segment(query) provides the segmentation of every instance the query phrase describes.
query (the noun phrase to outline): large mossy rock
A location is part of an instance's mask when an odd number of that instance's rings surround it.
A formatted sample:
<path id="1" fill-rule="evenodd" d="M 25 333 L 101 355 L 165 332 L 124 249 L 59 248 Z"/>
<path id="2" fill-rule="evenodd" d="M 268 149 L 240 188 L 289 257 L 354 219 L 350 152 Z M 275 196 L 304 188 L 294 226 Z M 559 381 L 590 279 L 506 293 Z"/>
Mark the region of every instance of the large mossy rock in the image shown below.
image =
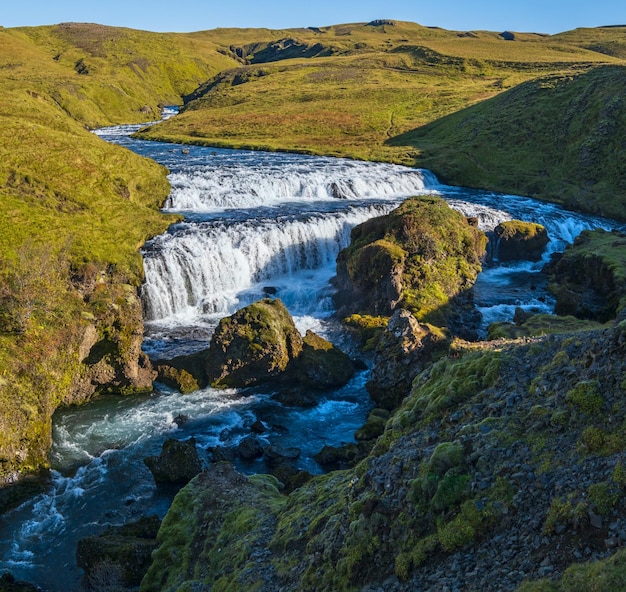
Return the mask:
<path id="1" fill-rule="evenodd" d="M 340 252 L 337 261 L 337 276 L 335 282 L 338 289 L 336 300 L 341 314 L 363 313 L 374 315 L 389 315 L 398 307 L 409 309 L 419 320 L 425 319 L 441 323 L 447 314 L 441 308 L 447 306 L 452 299 L 460 295 L 472 286 L 480 270 L 487 240 L 482 232 L 470 224 L 465 217 L 450 208 L 444 200 L 433 196 L 410 198 L 388 215 L 375 218 L 355 227 L 352 232 L 350 246 Z"/>
<path id="2" fill-rule="evenodd" d="M 191 438 L 184 442 L 173 439 L 168 439 L 163 445 L 162 450 L 159 456 L 154 456 L 148 457 L 143 461 L 152 473 L 156 483 L 169 484 L 185 484 L 189 481 L 202 470 L 202 464 L 196 446 L 195 438 Z"/>
<path id="3" fill-rule="evenodd" d="M 157 535 L 161 521 L 155 516 L 150 516 L 133 523 L 107 529 L 102 535 L 83 538 L 78 542 L 76 555 L 77 565 L 84 570 L 84 582 L 86 590 L 111 589 L 138 586 L 152 563 L 152 553 L 157 547 Z"/>
<path id="4" fill-rule="evenodd" d="M 221 320 L 211 339 L 207 364 L 207 373 L 211 386 L 221 388 L 250 386 L 276 377 L 285 371 L 289 363 L 300 355 L 303 345 L 302 338 L 295 326 L 292 318 L 280 299 L 263 299 L 252 304 Z"/>
<path id="5" fill-rule="evenodd" d="M 350 357 L 330 342 L 307 329 L 306 335 L 303 339 L 303 349 L 298 359 L 294 361 L 290 370 L 290 376 L 302 386 L 321 390 L 340 387 L 346 384 L 354 374 L 354 367 Z"/>
<path id="6" fill-rule="evenodd" d="M 497 257 L 500 261 L 525 260 L 536 261 L 540 261 L 547 245 L 549 241 L 549 238 L 545 227 L 539 224 L 514 220 L 502 222 L 495 227 L 494 232 L 498 240 Z"/>
<path id="7" fill-rule="evenodd" d="M 212 338 L 209 350 L 203 353 L 207 360 L 207 372 L 211 386 L 219 388 L 230 387 L 244 387 L 269 382 L 291 387 L 303 387 L 307 389 L 322 390 L 344 386 L 354 373 L 353 363 L 347 355 L 328 341 L 308 330 L 303 339 L 295 326 L 291 316 L 280 299 L 262 299 L 221 320 Z M 310 405 L 314 403 L 310 396 L 305 396 Z M 286 393 L 287 399 L 294 399 L 292 394 Z"/>
<path id="8" fill-rule="evenodd" d="M 410 312 L 402 309 L 395 311 L 379 341 L 370 378 L 366 385 L 368 392 L 375 403 L 380 407 L 391 410 L 398 406 L 404 397 L 410 393 L 413 379 L 431 363 L 447 350 L 449 342 L 447 335 L 439 329 L 430 325 L 420 323 Z"/>
<path id="9" fill-rule="evenodd" d="M 153 563 L 141 585 L 141 592 L 175 592 L 184 584 L 184 590 L 209 589 L 219 581 L 221 589 L 240 590 L 273 590 L 279 577 L 272 563 L 269 543 L 276 527 L 276 514 L 286 502 L 278 490 L 279 482 L 269 475 L 257 475 L 247 478 L 239 473 L 228 463 L 215 463 L 180 491 L 163 521 L 157 537 L 159 546 L 153 557 Z M 258 568 L 262 563 L 264 574 L 259 576 Z"/>
<path id="10" fill-rule="evenodd" d="M 570 315 L 583 319 L 605 322 L 614 318 L 626 309 L 626 235 L 615 231 L 611 232 L 598 230 L 583 232 L 563 254 L 556 257 L 544 270 L 550 274 L 551 281 L 550 288 L 556 297 L 555 312 L 559 315 Z"/>

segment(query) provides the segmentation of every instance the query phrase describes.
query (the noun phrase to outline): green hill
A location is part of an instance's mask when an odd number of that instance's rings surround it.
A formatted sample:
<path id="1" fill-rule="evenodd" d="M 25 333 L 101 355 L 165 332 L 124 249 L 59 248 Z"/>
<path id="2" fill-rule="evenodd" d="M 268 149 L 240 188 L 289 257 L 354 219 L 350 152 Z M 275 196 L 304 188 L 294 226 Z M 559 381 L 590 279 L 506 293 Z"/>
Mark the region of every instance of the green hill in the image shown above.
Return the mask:
<path id="1" fill-rule="evenodd" d="M 233 50 L 241 66 L 221 72 L 187 97 L 182 115 L 141 133 L 146 138 L 229 147 L 293 151 L 397 162 L 431 168 L 450 183 L 524 193 L 564 203 L 570 207 L 624 218 L 619 158 L 609 158 L 621 124 L 613 118 L 620 109 L 620 65 L 624 63 L 624 27 L 583 29 L 551 36 L 524 33 L 456 32 L 395 21 L 378 21 L 373 24 L 354 24 L 314 29 L 282 31 L 220 30 L 202 33 Z M 558 144 L 568 142 L 564 152 Z M 480 119 L 480 126 L 468 122 Z M 598 67 L 610 67 L 593 73 Z"/>
<path id="2" fill-rule="evenodd" d="M 626 219 L 626 149 L 622 140 L 626 134 L 626 66 L 605 66 L 574 74 L 550 76 L 527 82 L 495 97 L 389 140 L 389 144 L 397 146 L 412 146 L 420 150 L 419 165 L 433 169 L 446 182 L 532 196 L 560 203 L 569 208 L 622 219 Z"/>
<path id="3" fill-rule="evenodd" d="M 203 80 L 235 62 L 211 43 L 190 38 L 90 25 L 67 24 L 50 27 L 0 30 L 0 315 L 0 482 L 46 465 L 52 414 L 60 403 L 80 402 L 102 389 L 124 392 L 146 389 L 151 382 L 149 372 L 139 372 L 142 319 L 136 292 L 144 274 L 138 249 L 148 237 L 164 231 L 173 219 L 157 212 L 169 190 L 165 169 L 122 148 L 109 145 L 84 128 L 108 124 L 152 120 L 159 116 L 159 105 L 180 102 L 181 95 L 191 91 Z M 106 367 L 116 378 L 109 384 L 103 383 Z"/>

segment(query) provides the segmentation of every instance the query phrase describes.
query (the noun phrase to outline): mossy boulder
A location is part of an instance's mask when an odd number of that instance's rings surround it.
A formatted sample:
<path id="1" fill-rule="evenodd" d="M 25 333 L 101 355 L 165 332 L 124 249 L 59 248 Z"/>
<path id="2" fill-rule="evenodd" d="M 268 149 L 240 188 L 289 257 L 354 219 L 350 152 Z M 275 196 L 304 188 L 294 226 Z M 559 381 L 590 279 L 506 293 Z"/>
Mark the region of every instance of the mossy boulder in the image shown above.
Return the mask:
<path id="1" fill-rule="evenodd" d="M 552 262 L 546 266 L 545 270 L 550 276 L 550 288 L 556 297 L 555 312 L 559 315 L 572 315 L 578 318 L 605 322 L 614 318 L 626 308 L 626 235 L 617 231 L 609 232 L 602 230 L 585 231 L 578 236 L 572 245 L 568 246 L 564 253 L 554 258 Z"/>
<path id="2" fill-rule="evenodd" d="M 228 387 L 245 387 L 269 381 L 292 388 L 302 387 L 306 389 L 322 390 L 344 386 L 354 373 L 354 366 L 347 355 L 328 341 L 309 330 L 303 339 L 298 331 L 291 316 L 280 299 L 267 298 L 256 302 L 238 311 L 233 315 L 221 320 L 213 336 L 208 352 L 203 352 L 207 359 L 207 373 L 211 386 L 219 388 Z M 294 391 L 280 393 L 284 400 L 305 401 L 305 406 L 315 404 L 315 399 L 305 392 L 298 394 Z"/>
<path id="3" fill-rule="evenodd" d="M 138 586 L 151 564 L 152 558 L 152 553 L 157 547 L 157 535 L 160 525 L 160 520 L 155 516 L 151 516 L 132 523 L 107 529 L 102 535 L 83 538 L 78 542 L 76 556 L 77 565 L 84 570 L 84 582 L 87 589 L 100 589 L 96 586 L 107 582 L 110 586 L 129 587 Z"/>
<path id="4" fill-rule="evenodd" d="M 470 288 L 480 270 L 487 240 L 484 234 L 468 222 L 465 217 L 450 208 L 444 200 L 433 196 L 410 198 L 388 215 L 375 218 L 355 227 L 352 232 L 350 246 L 339 253 L 337 261 L 336 302 L 343 316 L 354 313 L 374 315 L 389 315 L 398 307 L 409 309 L 419 320 L 429 319 L 439 324 L 445 322 L 446 314 L 443 309 L 449 305 L 451 300 Z"/>
<path id="5" fill-rule="evenodd" d="M 159 456 L 154 456 L 148 457 L 143 461 L 152 473 L 156 483 L 167 484 L 184 484 L 188 482 L 202 470 L 202 465 L 196 446 L 195 438 L 191 438 L 184 442 L 173 439 L 169 439 L 163 444 L 161 452 Z"/>
<path id="6" fill-rule="evenodd" d="M 541 260 L 542 256 L 549 241 L 549 236 L 544 226 L 535 223 L 513 220 L 502 222 L 495 227 L 494 233 L 497 238 L 497 251 L 496 256 L 500 261 L 523 260 L 537 261 Z"/>
<path id="7" fill-rule="evenodd" d="M 340 387 L 346 384 L 354 374 L 354 367 L 350 357 L 330 342 L 308 329 L 303 340 L 303 346 L 301 354 L 292 364 L 290 368 L 290 376 L 304 387 L 321 390 Z"/>
<path id="8" fill-rule="evenodd" d="M 207 363 L 207 373 L 211 386 L 221 388 L 250 386 L 271 379 L 275 379 L 285 371 L 290 362 L 298 357 L 302 351 L 303 341 L 289 313 L 280 299 L 271 299 L 267 298 L 254 303 L 221 320 L 212 336 Z"/>
<path id="9" fill-rule="evenodd" d="M 279 482 L 269 475 L 258 475 L 247 478 L 239 473 L 228 463 L 216 463 L 197 477 L 178 493 L 160 528 L 157 539 L 160 545 L 153 556 L 153 562 L 140 587 L 141 592 L 172 592 L 183 589 L 190 590 L 210 587 L 214 589 L 247 590 L 271 589 L 279 577 L 270 558 L 269 541 L 275 528 L 276 514 L 284 505 L 286 499 L 278 492 Z M 264 574 L 260 578 L 257 570 L 262 562 Z"/>

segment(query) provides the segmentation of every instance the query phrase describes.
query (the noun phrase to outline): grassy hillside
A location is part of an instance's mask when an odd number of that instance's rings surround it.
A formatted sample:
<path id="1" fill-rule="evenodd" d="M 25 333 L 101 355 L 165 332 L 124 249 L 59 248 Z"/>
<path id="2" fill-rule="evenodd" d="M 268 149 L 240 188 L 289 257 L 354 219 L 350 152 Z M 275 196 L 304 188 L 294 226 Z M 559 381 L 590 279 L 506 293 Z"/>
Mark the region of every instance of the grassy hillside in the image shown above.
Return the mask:
<path id="1" fill-rule="evenodd" d="M 220 52 L 217 46 L 206 41 L 189 38 L 182 35 L 152 33 L 97 25 L 69 23 L 54 26 L 0 30 L 0 70 L 2 83 L 16 89 L 30 90 L 48 95 L 71 117 L 91 127 L 123 122 L 153 120 L 159 116 L 159 104 L 179 104 L 181 96 L 192 91 L 200 83 L 224 68 L 232 67 L 237 62 Z"/>
<path id="2" fill-rule="evenodd" d="M 388 143 L 398 146 L 413 146 L 420 151 L 419 164 L 432 169 L 448 182 L 529 195 L 561 203 L 570 208 L 623 219 L 626 215 L 626 152 L 622 139 L 626 133 L 626 66 L 603 66 L 582 73 L 545 77 L 525 83 L 496 97 L 391 139 Z"/>
<path id="3" fill-rule="evenodd" d="M 160 104 L 181 102 L 181 95 L 194 89 L 199 82 L 236 62 L 207 41 L 98 26 L 71 24 L 23 29 L 0 29 L 0 309 L 0 483 L 23 471 L 31 471 L 46 465 L 53 412 L 61 402 L 80 402 L 99 389 L 130 392 L 147 388 L 149 372 L 138 367 L 142 329 L 141 308 L 135 294 L 144 274 L 138 248 L 148 237 L 164 231 L 173 219 L 157 212 L 169 190 L 165 169 L 124 149 L 107 144 L 84 128 L 113 123 L 146 121 L 158 117 Z"/>
<path id="4" fill-rule="evenodd" d="M 450 31 L 408 23 L 383 21 L 376 24 L 357 24 L 285 31 L 217 30 L 197 34 L 228 46 L 239 58 L 241 66 L 220 73 L 188 97 L 188 103 L 182 115 L 145 131 L 142 137 L 219 146 L 298 151 L 429 166 L 449 182 L 530 194 L 563 202 L 572 207 L 624 217 L 623 202 L 613 203 L 612 194 L 620 192 L 621 165 L 618 158 L 603 158 L 611 152 L 613 139 L 619 136 L 619 123 L 605 125 L 620 110 L 620 65 L 624 63 L 624 28 L 583 29 L 552 36 L 530 34 Z M 593 74 L 589 73 L 601 65 L 617 67 Z M 474 119 L 482 117 L 480 126 L 465 121 Z M 579 81 L 565 91 L 567 80 Z M 553 93 L 544 92 L 549 85 L 556 87 Z M 567 141 L 566 155 L 559 149 Z M 494 98 L 508 90 L 501 100 Z"/>

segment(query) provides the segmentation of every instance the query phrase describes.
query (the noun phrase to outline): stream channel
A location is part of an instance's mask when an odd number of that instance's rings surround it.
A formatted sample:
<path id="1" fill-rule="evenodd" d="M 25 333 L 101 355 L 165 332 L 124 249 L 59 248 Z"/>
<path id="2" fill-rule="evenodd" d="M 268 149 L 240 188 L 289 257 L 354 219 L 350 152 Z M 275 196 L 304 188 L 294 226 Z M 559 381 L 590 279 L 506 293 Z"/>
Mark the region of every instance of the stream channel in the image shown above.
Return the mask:
<path id="1" fill-rule="evenodd" d="M 172 191 L 163 209 L 184 214 L 185 219 L 145 245 L 143 250 L 146 279 L 142 292 L 146 321 L 145 350 L 152 358 L 165 358 L 206 348 L 212 331 L 219 319 L 258 299 L 270 288 L 283 300 L 303 333 L 309 328 L 357 356 L 333 315 L 331 280 L 338 251 L 349 243 L 350 230 L 359 223 L 392 210 L 406 197 L 435 192 L 467 216 L 477 216 L 481 230 L 491 230 L 501 221 L 513 218 L 545 224 L 551 239 L 543 261 L 490 266 L 480 274 L 475 289 L 475 301 L 483 316 L 483 327 L 496 320 L 510 320 L 516 307 L 550 313 L 554 302 L 541 288 L 538 273 L 552 252 L 560 251 L 584 229 L 621 227 L 612 221 L 568 212 L 557 206 L 522 197 L 444 186 L 428 171 L 386 164 L 290 154 L 227 150 L 135 140 L 129 135 L 141 126 L 119 126 L 96 131 L 104 140 L 121 144 L 168 167 Z M 218 445 L 232 446 L 249 433 L 249 426 L 258 418 L 271 428 L 263 436 L 269 443 L 301 449 L 298 468 L 314 473 L 323 472 L 312 457 L 324 447 L 353 441 L 353 432 L 362 425 L 372 405 L 364 387 L 369 371 L 362 371 L 345 387 L 329 394 L 313 409 L 286 408 L 271 399 L 272 389 L 225 390 L 204 389 L 185 396 L 157 384 L 153 394 L 129 398 L 105 397 L 79 408 L 60 409 L 54 416 L 54 441 L 51 455 L 52 477 L 49 489 L 0 518 L 0 571 L 37 584 L 49 592 L 80 590 L 81 571 L 75 564 L 76 541 L 147 514 L 165 515 L 174 492 L 157 488 L 142 459 L 159 453 L 164 440 L 195 438 L 200 449 Z M 265 471 L 264 460 L 237 464 L 245 474 Z M 182 415 L 189 419 L 179 426 L 175 419 Z"/>

